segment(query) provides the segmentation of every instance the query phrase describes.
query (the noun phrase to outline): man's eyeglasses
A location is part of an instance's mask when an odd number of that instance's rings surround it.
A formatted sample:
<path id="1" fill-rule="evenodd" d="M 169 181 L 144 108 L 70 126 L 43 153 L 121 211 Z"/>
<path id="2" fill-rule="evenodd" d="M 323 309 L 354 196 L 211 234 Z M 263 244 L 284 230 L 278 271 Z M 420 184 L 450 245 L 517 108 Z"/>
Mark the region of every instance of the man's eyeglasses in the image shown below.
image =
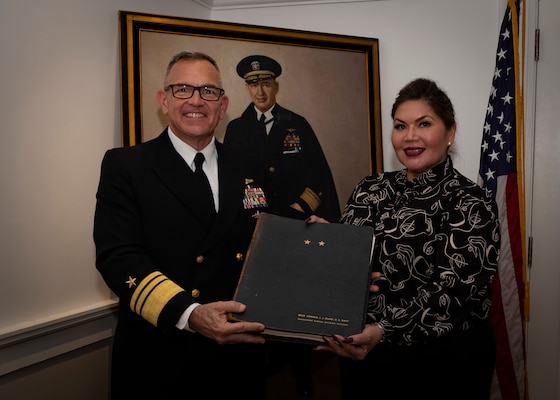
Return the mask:
<path id="1" fill-rule="evenodd" d="M 182 99 L 188 99 L 193 96 L 195 91 L 198 91 L 200 96 L 203 100 L 210 101 L 215 101 L 219 100 L 224 93 L 224 89 L 210 86 L 202 86 L 198 87 L 186 84 L 171 84 L 164 87 L 164 91 L 171 89 L 172 93 L 175 98 Z"/>

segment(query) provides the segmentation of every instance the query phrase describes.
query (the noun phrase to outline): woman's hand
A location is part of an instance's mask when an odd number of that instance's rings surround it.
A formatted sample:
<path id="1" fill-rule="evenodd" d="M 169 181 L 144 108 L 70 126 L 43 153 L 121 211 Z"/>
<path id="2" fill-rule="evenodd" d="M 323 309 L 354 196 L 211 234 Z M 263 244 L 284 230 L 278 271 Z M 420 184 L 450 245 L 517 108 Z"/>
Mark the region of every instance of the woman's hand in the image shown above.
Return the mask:
<path id="1" fill-rule="evenodd" d="M 325 345 L 316 346 L 316 350 L 323 350 L 332 352 L 340 356 L 349 358 L 355 360 L 364 360 L 371 349 L 381 342 L 383 335 L 382 329 L 376 324 L 368 324 L 361 333 L 345 338 L 339 335 L 334 335 L 331 337 L 324 337 Z"/>
<path id="2" fill-rule="evenodd" d="M 370 285 L 369 290 L 370 292 L 374 293 L 379 291 L 379 287 L 374 283 L 381 277 L 381 273 L 379 272 L 372 272 L 371 275 L 372 284 Z"/>
<path id="3" fill-rule="evenodd" d="M 329 221 L 315 215 L 312 215 L 305 220 L 305 221 L 307 224 L 320 223 L 329 223 Z"/>

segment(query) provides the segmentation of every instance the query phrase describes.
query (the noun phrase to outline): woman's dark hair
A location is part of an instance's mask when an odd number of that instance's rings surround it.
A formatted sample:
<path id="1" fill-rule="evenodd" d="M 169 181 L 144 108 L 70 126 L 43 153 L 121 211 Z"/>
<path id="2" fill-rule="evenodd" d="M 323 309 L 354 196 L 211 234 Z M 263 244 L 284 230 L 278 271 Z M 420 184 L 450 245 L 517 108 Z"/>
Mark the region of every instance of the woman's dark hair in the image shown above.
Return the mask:
<path id="1" fill-rule="evenodd" d="M 434 111 L 442 120 L 448 130 L 456 124 L 454 109 L 452 104 L 446 93 L 441 89 L 437 85 L 434 81 L 423 78 L 419 78 L 410 82 L 401 89 L 398 94 L 392 107 L 391 116 L 393 119 L 398 106 L 407 101 L 412 100 L 422 100 L 429 104 Z"/>

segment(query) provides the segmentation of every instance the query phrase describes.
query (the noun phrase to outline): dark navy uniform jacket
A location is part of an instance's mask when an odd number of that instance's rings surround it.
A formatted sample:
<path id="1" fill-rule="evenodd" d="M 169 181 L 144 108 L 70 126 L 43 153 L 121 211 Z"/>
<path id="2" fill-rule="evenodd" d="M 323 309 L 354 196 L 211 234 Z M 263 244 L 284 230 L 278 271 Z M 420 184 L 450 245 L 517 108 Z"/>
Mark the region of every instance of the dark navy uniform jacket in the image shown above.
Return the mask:
<path id="1" fill-rule="evenodd" d="M 113 344 L 112 383 L 113 398 L 182 398 L 203 388 L 206 393 L 219 394 L 220 385 L 206 389 L 198 379 L 213 369 L 219 381 L 226 379 L 217 368 L 224 368 L 229 376 L 236 376 L 250 388 L 257 386 L 257 378 L 250 384 L 245 375 L 262 369 L 262 364 L 251 362 L 261 356 L 263 345 L 220 345 L 198 334 L 179 330 L 175 326 L 185 309 L 194 302 L 203 303 L 232 299 L 242 268 L 244 259 L 257 219 L 258 211 L 266 211 L 245 202 L 249 187 L 258 187 L 263 180 L 261 169 L 239 150 L 216 142 L 219 177 L 219 211 L 213 225 L 209 226 L 200 216 L 200 192 L 193 172 L 173 147 L 166 130 L 155 139 L 135 146 L 110 150 L 106 153 L 102 163 L 94 226 L 97 268 L 110 288 L 120 299 L 119 318 Z"/>
<path id="2" fill-rule="evenodd" d="M 279 215 L 304 219 L 313 214 L 318 215 L 332 222 L 338 221 L 340 216 L 340 207 L 331 171 L 320 144 L 311 126 L 305 118 L 276 104 L 272 111 L 274 118 L 273 125 L 268 136 L 263 125 L 257 120 L 255 106 L 251 103 L 239 118 L 231 121 L 227 127 L 223 143 L 248 149 L 262 163 L 266 176 L 266 192 L 269 200 L 270 212 Z M 298 203 L 304 211 L 303 214 L 289 207 L 294 203 Z"/>

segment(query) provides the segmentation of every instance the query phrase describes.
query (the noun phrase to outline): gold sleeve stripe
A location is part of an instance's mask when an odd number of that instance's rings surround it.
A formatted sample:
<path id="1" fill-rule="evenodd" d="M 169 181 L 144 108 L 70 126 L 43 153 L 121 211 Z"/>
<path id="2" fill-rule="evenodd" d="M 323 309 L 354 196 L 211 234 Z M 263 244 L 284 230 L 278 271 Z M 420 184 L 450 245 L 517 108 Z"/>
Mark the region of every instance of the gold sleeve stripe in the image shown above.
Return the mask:
<path id="1" fill-rule="evenodd" d="M 300 197 L 310 208 L 314 213 L 319 207 L 321 203 L 321 199 L 320 196 L 307 186 L 304 191 L 300 196 Z"/>
<path id="2" fill-rule="evenodd" d="M 157 326 L 157 321 L 160 314 L 166 304 L 175 296 L 179 293 L 184 291 L 181 287 L 177 285 L 160 272 L 153 272 L 140 282 L 131 299 L 130 306 L 133 311 L 155 326 Z"/>

